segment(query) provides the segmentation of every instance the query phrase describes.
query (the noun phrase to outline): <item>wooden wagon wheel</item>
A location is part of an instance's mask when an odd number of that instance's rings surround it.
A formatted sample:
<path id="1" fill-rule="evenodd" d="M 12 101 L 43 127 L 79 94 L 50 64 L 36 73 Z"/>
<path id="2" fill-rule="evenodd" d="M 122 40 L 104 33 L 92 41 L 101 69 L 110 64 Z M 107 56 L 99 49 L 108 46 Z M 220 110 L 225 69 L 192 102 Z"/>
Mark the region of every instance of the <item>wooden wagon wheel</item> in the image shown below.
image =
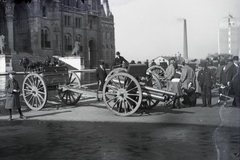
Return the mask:
<path id="1" fill-rule="evenodd" d="M 73 92 L 69 90 L 64 91 L 61 89 L 59 89 L 58 92 L 60 98 L 63 103 L 67 105 L 74 105 L 78 102 L 81 97 L 82 94 L 80 93 Z M 81 83 L 79 78 L 76 73 L 72 72 L 69 71 L 69 79 L 66 85 L 72 88 L 79 88 L 81 87 Z"/>
<path id="2" fill-rule="evenodd" d="M 41 76 L 36 73 L 29 73 L 25 78 L 23 82 L 22 89 L 23 97 L 25 102 L 30 109 L 35 110 L 39 110 L 42 108 L 43 108 L 47 101 L 47 96 L 48 96 L 46 83 L 45 82 Z"/>
<path id="3" fill-rule="evenodd" d="M 103 98 L 104 102 L 109 109 L 115 114 L 121 116 L 127 116 L 132 114 L 136 112 L 140 106 L 141 105 L 142 97 L 142 90 L 139 83 L 138 82 L 134 77 L 127 73 L 116 73 L 109 77 L 105 83 L 103 89 Z"/>
<path id="4" fill-rule="evenodd" d="M 147 72 L 149 72 L 153 73 L 158 76 L 158 79 L 164 78 L 165 72 L 165 71 L 161 66 L 155 65 L 150 67 L 147 69 Z"/>
<path id="5" fill-rule="evenodd" d="M 127 72 L 127 69 L 123 68 L 116 68 L 111 71 L 109 73 L 106 78 L 106 80 L 111 76 L 114 74 L 122 72 Z"/>
<path id="6" fill-rule="evenodd" d="M 151 109 L 156 106 L 159 102 L 159 100 L 152 99 L 151 97 L 147 98 L 144 97 L 143 100 L 144 101 L 147 103 L 141 105 L 142 108 L 147 109 Z M 153 74 L 152 75 L 150 81 L 152 81 L 152 86 L 150 86 L 156 89 L 160 89 L 158 90 L 162 89 L 162 85 L 159 80 L 157 75 Z"/>

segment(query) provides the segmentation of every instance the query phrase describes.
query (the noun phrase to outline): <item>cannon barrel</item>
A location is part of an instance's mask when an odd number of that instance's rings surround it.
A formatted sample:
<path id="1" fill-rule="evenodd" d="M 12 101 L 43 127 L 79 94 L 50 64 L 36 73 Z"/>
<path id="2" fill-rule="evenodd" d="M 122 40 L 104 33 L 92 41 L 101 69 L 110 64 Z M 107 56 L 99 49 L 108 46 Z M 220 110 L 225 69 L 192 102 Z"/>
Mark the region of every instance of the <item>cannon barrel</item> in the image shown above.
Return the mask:
<path id="1" fill-rule="evenodd" d="M 149 92 L 142 92 L 143 97 L 147 98 L 151 98 L 155 100 L 163 101 L 164 102 L 165 101 L 165 97 L 160 95 L 157 95 L 153 93 Z"/>
<path id="2" fill-rule="evenodd" d="M 142 91 L 149 91 L 158 93 L 163 94 L 165 94 L 171 96 L 176 96 L 176 93 L 163 90 L 157 89 L 152 87 L 146 86 L 145 86 L 140 87 L 144 90 Z"/>

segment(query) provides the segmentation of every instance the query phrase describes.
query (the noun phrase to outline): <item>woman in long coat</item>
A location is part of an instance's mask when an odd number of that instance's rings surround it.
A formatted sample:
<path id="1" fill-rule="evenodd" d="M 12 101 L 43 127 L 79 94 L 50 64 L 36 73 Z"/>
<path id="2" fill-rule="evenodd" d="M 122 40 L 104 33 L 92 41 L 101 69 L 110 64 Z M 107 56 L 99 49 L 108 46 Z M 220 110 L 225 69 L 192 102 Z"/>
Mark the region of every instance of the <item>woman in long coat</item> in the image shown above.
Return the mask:
<path id="1" fill-rule="evenodd" d="M 20 97 L 19 98 L 20 92 L 20 88 L 18 83 L 14 77 L 15 73 L 14 71 L 10 71 L 9 74 L 9 79 L 7 80 L 5 88 L 7 93 L 6 94 L 6 100 L 5 109 L 8 109 L 9 111 L 9 119 L 11 122 L 12 118 L 12 109 L 16 108 L 16 110 L 17 108 L 21 119 L 26 119 L 26 117 L 24 117 L 21 110 Z"/>

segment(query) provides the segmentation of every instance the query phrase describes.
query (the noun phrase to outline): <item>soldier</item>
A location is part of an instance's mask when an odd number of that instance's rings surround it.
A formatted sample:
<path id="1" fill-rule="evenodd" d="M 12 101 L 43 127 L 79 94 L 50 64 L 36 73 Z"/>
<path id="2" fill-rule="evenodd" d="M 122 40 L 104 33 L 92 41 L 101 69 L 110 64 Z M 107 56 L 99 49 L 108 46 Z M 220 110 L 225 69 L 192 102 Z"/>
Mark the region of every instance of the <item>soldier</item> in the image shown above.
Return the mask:
<path id="1" fill-rule="evenodd" d="M 211 98 L 212 100 L 211 90 L 213 87 L 215 83 L 215 77 L 213 73 L 207 66 L 208 66 L 208 62 L 206 61 L 202 61 L 202 63 L 203 69 L 199 71 L 198 77 L 197 78 L 199 82 L 199 84 L 201 88 L 201 92 L 202 100 L 203 104 L 202 107 L 207 107 L 205 106 L 211 107 Z"/>
<path id="2" fill-rule="evenodd" d="M 126 67 L 127 66 L 128 66 L 129 63 L 124 57 L 120 56 L 120 52 L 116 52 L 116 55 L 114 63 L 112 67 L 112 68 L 116 68 L 123 67 L 124 62 Z"/>
<path id="3" fill-rule="evenodd" d="M 172 84 L 171 81 L 173 79 L 176 72 L 176 70 L 174 66 L 174 61 L 172 58 L 169 63 L 170 64 L 167 68 L 164 76 L 165 76 L 166 81 L 167 79 L 167 90 L 170 91 L 171 91 Z"/>

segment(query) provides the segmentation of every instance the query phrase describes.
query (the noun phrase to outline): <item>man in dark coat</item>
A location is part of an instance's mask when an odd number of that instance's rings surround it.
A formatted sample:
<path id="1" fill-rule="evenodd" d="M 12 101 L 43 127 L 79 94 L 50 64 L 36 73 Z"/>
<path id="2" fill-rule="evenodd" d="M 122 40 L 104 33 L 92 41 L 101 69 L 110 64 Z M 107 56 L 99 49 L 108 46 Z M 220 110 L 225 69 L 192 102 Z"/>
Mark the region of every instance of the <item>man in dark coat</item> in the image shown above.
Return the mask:
<path id="1" fill-rule="evenodd" d="M 240 67 L 237 67 L 237 74 L 235 74 L 235 75 L 231 81 L 230 84 L 230 89 L 228 94 L 231 95 L 235 96 L 234 97 L 234 99 L 232 105 L 236 107 L 240 107 Z M 240 61 L 238 65 L 240 66 Z"/>
<path id="2" fill-rule="evenodd" d="M 112 67 L 112 68 L 116 68 L 125 67 L 123 66 L 125 63 L 125 66 L 128 66 L 129 63 L 124 57 L 120 56 L 120 52 L 116 52 L 116 55 L 114 63 Z"/>
<path id="3" fill-rule="evenodd" d="M 98 83 L 98 92 L 100 91 L 100 93 L 103 89 L 103 85 L 104 87 L 105 80 L 107 76 L 107 73 L 104 66 L 105 65 L 104 61 L 101 61 L 99 67 L 97 68 L 95 73 L 96 79 Z M 97 95 L 98 100 L 100 100 L 98 96 L 98 93 Z"/>
<path id="4" fill-rule="evenodd" d="M 12 121 L 12 109 L 17 108 L 21 119 L 26 119 L 26 117 L 22 114 L 20 100 L 20 96 L 19 98 L 20 92 L 20 88 L 18 83 L 14 77 L 15 73 L 14 71 L 10 71 L 9 74 L 9 79 L 7 80 L 5 88 L 7 93 L 6 96 L 6 100 L 5 109 L 8 109 L 9 111 L 9 120 Z"/>
<path id="5" fill-rule="evenodd" d="M 238 64 L 237 66 L 238 60 L 238 56 L 235 56 L 231 59 L 230 59 L 226 67 L 226 81 L 228 86 L 229 86 L 232 79 L 235 75 L 237 72 Z"/>
<path id="6" fill-rule="evenodd" d="M 215 77 L 213 73 L 207 66 L 207 61 L 203 61 L 202 63 L 203 69 L 199 71 L 198 77 L 197 77 L 199 84 L 201 88 L 201 92 L 202 100 L 203 104 L 202 107 L 207 107 L 205 106 L 211 107 L 211 97 L 212 99 L 211 92 L 211 88 L 212 90 L 214 83 L 215 85 Z"/>

